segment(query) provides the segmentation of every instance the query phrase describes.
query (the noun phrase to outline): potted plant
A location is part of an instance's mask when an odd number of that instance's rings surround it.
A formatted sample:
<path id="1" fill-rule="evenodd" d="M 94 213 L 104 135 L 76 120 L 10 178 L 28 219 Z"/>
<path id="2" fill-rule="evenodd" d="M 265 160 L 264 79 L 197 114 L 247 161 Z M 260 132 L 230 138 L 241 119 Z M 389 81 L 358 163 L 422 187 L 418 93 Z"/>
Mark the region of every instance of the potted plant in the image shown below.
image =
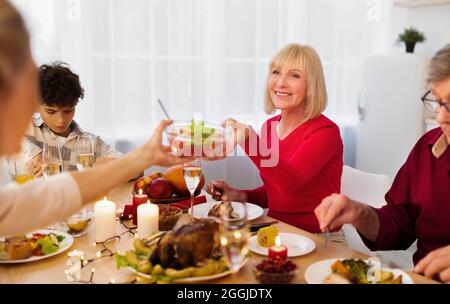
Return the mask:
<path id="1" fill-rule="evenodd" d="M 421 32 L 420 32 L 413 27 L 409 27 L 411 28 L 405 28 L 403 32 L 399 34 L 398 38 L 398 42 L 404 42 L 406 47 L 406 52 L 408 53 L 412 53 L 414 52 L 414 48 L 416 43 L 420 43 L 425 41 L 425 35 Z"/>

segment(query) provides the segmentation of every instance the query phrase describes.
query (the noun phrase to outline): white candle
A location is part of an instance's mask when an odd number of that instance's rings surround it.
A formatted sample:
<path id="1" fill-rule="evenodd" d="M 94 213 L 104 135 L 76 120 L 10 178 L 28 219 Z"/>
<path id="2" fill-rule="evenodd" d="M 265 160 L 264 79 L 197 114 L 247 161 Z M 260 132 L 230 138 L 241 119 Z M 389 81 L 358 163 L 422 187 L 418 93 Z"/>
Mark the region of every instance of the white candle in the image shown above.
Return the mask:
<path id="1" fill-rule="evenodd" d="M 138 222 L 138 238 L 144 239 L 149 237 L 158 232 L 159 210 L 155 204 L 151 204 L 148 200 L 147 203 L 139 205 L 137 209 Z"/>
<path id="2" fill-rule="evenodd" d="M 202 121 L 203 120 L 202 117 L 202 113 L 194 113 L 193 117 L 195 122 L 197 123 Z"/>
<path id="3" fill-rule="evenodd" d="M 105 196 L 104 200 L 96 202 L 94 207 L 95 217 L 95 224 L 96 242 L 102 242 L 116 235 L 116 223 L 115 219 L 116 211 L 116 206 L 114 202 L 108 201 Z"/>

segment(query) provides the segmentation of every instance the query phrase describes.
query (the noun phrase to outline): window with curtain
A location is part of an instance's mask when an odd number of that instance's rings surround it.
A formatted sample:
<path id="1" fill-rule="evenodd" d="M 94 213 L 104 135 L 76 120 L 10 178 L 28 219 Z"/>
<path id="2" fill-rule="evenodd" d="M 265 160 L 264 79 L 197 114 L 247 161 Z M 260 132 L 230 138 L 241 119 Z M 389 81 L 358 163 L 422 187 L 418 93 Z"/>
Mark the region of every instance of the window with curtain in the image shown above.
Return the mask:
<path id="1" fill-rule="evenodd" d="M 155 100 L 161 99 L 173 118 L 188 118 L 200 111 L 206 119 L 217 120 L 232 116 L 263 117 L 263 96 L 269 59 L 285 44 L 295 42 L 311 45 L 317 50 L 323 62 L 329 98 L 326 114 L 337 119 L 357 116 L 356 105 L 361 76 L 361 63 L 367 55 L 382 51 L 390 44 L 386 41 L 390 0 L 206 0 L 13 0 L 24 15 L 31 32 L 33 52 L 38 64 L 61 60 L 67 62 L 80 77 L 86 92 L 84 100 L 79 103 L 76 119 L 86 129 L 104 136 L 110 140 L 125 138 L 144 140 L 151 132 L 150 128 L 164 117 Z"/>

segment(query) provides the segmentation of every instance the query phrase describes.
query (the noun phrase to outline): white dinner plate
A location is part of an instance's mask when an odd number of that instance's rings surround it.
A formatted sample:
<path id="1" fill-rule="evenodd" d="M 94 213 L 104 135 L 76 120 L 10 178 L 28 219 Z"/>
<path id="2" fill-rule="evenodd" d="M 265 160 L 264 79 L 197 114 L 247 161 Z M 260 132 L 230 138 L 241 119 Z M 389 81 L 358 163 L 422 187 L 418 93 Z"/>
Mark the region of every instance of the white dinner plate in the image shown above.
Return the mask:
<path id="1" fill-rule="evenodd" d="M 289 233 L 279 233 L 281 244 L 287 247 L 288 253 L 288 257 L 293 257 L 305 255 L 313 251 L 316 246 L 314 241 L 306 237 L 300 235 Z M 257 240 L 257 235 L 250 237 L 248 245 L 249 249 L 256 253 L 267 256 L 268 254 L 268 247 L 260 246 Z"/>
<path id="2" fill-rule="evenodd" d="M 232 273 L 231 270 L 226 270 L 228 271 L 207 276 L 192 277 L 188 277 L 174 280 L 172 283 L 198 283 L 216 279 L 227 276 L 228 275 Z M 128 267 L 131 271 L 142 277 L 151 279 L 152 278 L 150 274 L 146 274 L 138 271 L 131 267 Z M 248 262 L 248 258 L 246 258 L 243 262 L 239 268 L 240 269 Z"/>
<path id="3" fill-rule="evenodd" d="M 32 256 L 26 259 L 14 260 L 0 260 L 0 264 L 6 264 L 23 263 L 32 262 L 52 257 L 53 256 L 57 255 L 65 251 L 72 246 L 74 240 L 73 237 L 66 233 L 61 231 L 42 229 L 41 230 L 37 230 L 32 232 L 32 233 L 27 234 L 27 237 L 31 237 L 33 233 L 37 233 L 48 234 L 53 233 L 56 235 L 65 237 L 63 241 L 60 242 L 59 249 L 56 251 L 50 254 L 41 256 Z"/>
<path id="4" fill-rule="evenodd" d="M 215 218 L 213 217 L 209 217 L 208 215 L 209 211 L 213 206 L 221 203 L 220 201 L 217 201 L 213 202 L 208 202 L 201 204 L 195 205 L 194 208 L 194 217 L 199 219 L 204 218 Z M 248 203 L 246 203 L 247 209 L 247 219 L 250 221 L 258 218 L 263 215 L 263 209 L 259 206 L 254 204 Z M 240 213 L 239 208 L 241 206 L 240 204 L 235 202 L 231 202 L 234 212 L 238 213 L 239 214 Z M 191 208 L 189 208 L 189 215 L 191 212 Z"/>
<path id="5" fill-rule="evenodd" d="M 332 273 L 331 268 L 332 264 L 333 264 L 339 259 L 326 259 L 312 264 L 306 269 L 305 274 L 305 279 L 308 284 L 323 284 L 326 277 Z M 388 271 L 393 273 L 395 277 L 402 274 L 402 280 L 403 284 L 414 284 L 412 278 L 405 272 L 399 269 L 386 268 L 382 267 L 382 271 Z M 340 258 L 341 261 L 346 258 Z"/>

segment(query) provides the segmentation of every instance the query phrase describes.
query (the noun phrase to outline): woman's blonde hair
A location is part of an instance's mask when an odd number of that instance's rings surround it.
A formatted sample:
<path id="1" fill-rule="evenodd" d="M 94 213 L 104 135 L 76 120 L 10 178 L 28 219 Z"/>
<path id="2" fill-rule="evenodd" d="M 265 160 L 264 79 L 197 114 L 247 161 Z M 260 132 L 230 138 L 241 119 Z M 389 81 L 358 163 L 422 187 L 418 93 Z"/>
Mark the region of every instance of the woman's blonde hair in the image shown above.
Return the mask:
<path id="1" fill-rule="evenodd" d="M 24 21 L 15 7 L 6 0 L 0 0 L 0 93 L 8 90 L 14 81 L 15 77 L 25 64 L 29 53 L 29 36 Z"/>
<path id="2" fill-rule="evenodd" d="M 292 43 L 287 45 L 276 54 L 271 61 L 269 67 L 269 75 L 267 81 L 268 83 L 271 72 L 275 67 L 285 67 L 289 69 L 298 69 L 305 75 L 307 83 L 307 94 L 305 102 L 305 119 L 307 120 L 318 117 L 325 109 L 327 104 L 327 95 L 322 64 L 319 56 L 315 50 L 309 46 Z M 266 85 L 265 100 L 264 108 L 267 114 L 271 114 L 275 110 L 268 85 Z"/>

